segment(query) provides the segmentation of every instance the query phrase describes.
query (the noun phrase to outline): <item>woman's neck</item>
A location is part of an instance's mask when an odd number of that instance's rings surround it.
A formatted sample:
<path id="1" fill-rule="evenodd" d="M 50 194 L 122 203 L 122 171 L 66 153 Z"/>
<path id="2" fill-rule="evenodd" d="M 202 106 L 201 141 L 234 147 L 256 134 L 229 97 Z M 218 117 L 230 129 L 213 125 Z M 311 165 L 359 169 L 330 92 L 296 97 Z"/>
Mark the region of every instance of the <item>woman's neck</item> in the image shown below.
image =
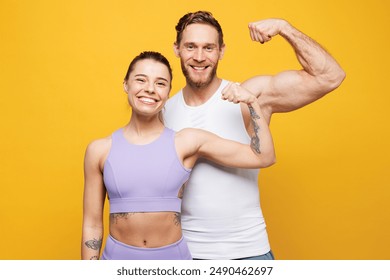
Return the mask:
<path id="1" fill-rule="evenodd" d="M 131 118 L 129 123 L 124 127 L 124 133 L 127 139 L 129 139 L 131 143 L 138 144 L 145 144 L 151 142 L 160 136 L 165 127 L 158 117 L 149 118 L 147 117 L 140 117 L 134 114 Z"/>

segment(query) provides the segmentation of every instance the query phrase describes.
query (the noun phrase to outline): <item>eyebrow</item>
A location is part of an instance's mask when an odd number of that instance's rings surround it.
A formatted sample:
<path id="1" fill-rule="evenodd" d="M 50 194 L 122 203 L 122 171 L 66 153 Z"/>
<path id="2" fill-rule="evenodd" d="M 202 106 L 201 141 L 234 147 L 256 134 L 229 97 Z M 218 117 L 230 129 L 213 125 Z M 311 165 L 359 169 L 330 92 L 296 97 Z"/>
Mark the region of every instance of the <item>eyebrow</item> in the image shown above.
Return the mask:
<path id="1" fill-rule="evenodd" d="M 144 74 L 136 74 L 135 77 L 139 76 L 148 78 L 148 76 Z M 159 79 L 163 80 L 167 82 L 170 82 L 165 78 L 161 77 L 157 77 L 157 79 Z"/>
<path id="2" fill-rule="evenodd" d="M 192 44 L 195 45 L 199 45 L 199 43 L 191 42 L 186 42 L 182 44 L 185 46 L 187 46 Z M 218 44 L 212 43 L 204 43 L 203 45 L 216 47 L 217 45 Z M 201 44 L 202 46 L 202 43 Z"/>

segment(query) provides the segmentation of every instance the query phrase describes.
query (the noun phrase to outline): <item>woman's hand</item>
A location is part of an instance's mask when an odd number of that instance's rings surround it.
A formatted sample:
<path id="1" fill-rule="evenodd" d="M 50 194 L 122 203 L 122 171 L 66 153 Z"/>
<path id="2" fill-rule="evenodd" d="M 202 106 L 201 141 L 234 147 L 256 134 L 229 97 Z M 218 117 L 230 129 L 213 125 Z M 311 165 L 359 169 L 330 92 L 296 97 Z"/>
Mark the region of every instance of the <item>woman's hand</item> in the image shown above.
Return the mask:
<path id="1" fill-rule="evenodd" d="M 245 103 L 249 105 L 257 101 L 256 97 L 249 91 L 242 87 L 237 83 L 232 83 L 231 81 L 222 91 L 222 99 L 227 100 L 230 102 L 236 103 Z"/>

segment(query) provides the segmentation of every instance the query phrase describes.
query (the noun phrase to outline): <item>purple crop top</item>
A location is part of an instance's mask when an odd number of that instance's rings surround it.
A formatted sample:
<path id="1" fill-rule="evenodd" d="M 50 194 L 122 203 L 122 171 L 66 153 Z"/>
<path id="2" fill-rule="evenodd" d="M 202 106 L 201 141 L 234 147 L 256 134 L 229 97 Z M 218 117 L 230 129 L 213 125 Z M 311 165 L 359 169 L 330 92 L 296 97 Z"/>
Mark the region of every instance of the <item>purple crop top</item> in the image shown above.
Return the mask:
<path id="1" fill-rule="evenodd" d="M 162 134 L 155 140 L 151 143 L 144 145 L 138 145 L 132 144 L 123 136 L 123 127 L 112 134 L 112 145 L 108 156 L 104 164 L 103 177 L 110 204 L 110 213 L 141 212 L 157 212 L 164 211 L 181 212 L 181 199 L 177 196 L 182 185 L 188 180 L 191 170 L 185 168 L 180 161 L 177 154 L 174 141 L 175 137 L 175 133 L 172 129 L 165 128 Z"/>

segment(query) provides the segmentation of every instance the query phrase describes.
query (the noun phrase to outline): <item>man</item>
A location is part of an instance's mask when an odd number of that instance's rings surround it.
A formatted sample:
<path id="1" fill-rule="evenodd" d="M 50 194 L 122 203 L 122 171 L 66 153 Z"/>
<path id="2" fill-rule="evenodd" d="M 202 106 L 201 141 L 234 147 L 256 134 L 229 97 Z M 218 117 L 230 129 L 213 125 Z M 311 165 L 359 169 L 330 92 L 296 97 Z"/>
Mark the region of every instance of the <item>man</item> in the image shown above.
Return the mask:
<path id="1" fill-rule="evenodd" d="M 260 205 L 258 186 L 258 170 L 247 170 L 222 167 L 201 159 L 195 167 L 188 183 L 185 187 L 182 208 L 182 227 L 194 259 L 274 259 L 269 243 L 265 224 Z M 186 86 L 167 102 L 164 118 L 167 126 L 176 130 L 191 127 L 206 129 L 223 137 L 246 143 L 253 140 L 249 138 L 255 128 L 251 126 L 250 117 L 251 113 L 246 106 L 221 102 L 221 92 L 229 83 L 217 76 L 218 63 L 223 57 L 225 48 L 222 30 L 218 22 L 209 12 L 201 11 L 184 15 L 176 25 L 177 37 L 174 46 L 175 55 L 180 58 L 182 71 L 186 78 Z M 247 88 L 257 97 L 268 123 L 273 113 L 295 110 L 320 98 L 338 87 L 345 77 L 345 73 L 334 59 L 317 43 L 282 19 L 267 19 L 249 24 L 250 35 L 252 40 L 262 43 L 270 41 L 274 36 L 280 35 L 292 46 L 303 69 L 292 71 L 285 71 L 273 76 L 255 76 L 243 82 L 240 86 Z M 238 85 L 230 83 L 229 90 L 234 90 Z"/>

